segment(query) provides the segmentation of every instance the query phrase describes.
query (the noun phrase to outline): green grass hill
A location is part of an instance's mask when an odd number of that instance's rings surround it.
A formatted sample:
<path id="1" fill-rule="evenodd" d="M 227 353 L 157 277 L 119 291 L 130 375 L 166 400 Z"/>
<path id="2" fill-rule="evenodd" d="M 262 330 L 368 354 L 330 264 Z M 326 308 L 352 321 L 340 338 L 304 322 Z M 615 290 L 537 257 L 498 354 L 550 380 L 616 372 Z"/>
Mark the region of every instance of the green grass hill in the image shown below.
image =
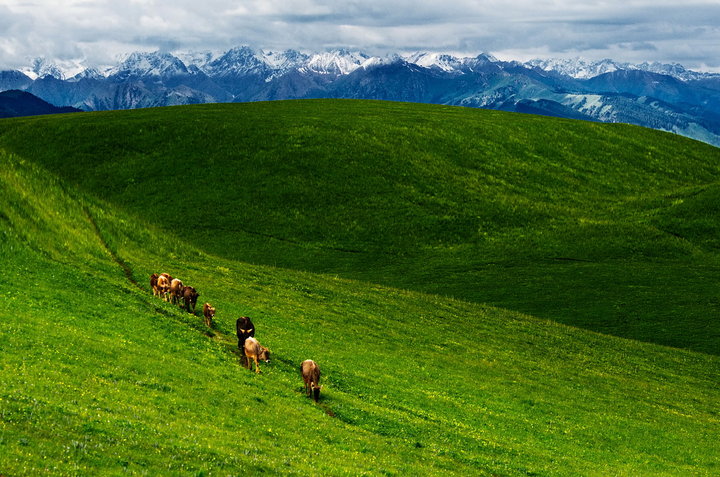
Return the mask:
<path id="1" fill-rule="evenodd" d="M 73 185 L 212 254 L 246 262 L 328 274 L 498 306 L 608 334 L 716 354 L 720 353 L 720 320 L 708 318 L 720 316 L 720 149 L 677 136 L 621 124 L 600 124 L 472 109 L 359 101 L 292 101 L 85 114 L 68 117 L 7 121 L 0 125 L 0 148 L 35 161 Z"/>
<path id="2" fill-rule="evenodd" d="M 0 120 L 0 475 L 253 475 L 257 473 L 339 475 L 713 475 L 720 473 L 720 389 L 719 258 L 720 150 L 676 136 L 624 125 L 598 124 L 460 108 L 358 101 L 302 101 L 232 105 L 214 105 Z M 214 327 L 149 293 L 148 274 L 164 270 L 196 287 L 218 310 Z M 273 359 L 258 376 L 238 366 L 233 321 L 243 314 L 254 318 L 258 339 L 272 350 Z M 304 397 L 298 366 L 307 357 L 321 364 L 324 387 L 319 405 Z"/>

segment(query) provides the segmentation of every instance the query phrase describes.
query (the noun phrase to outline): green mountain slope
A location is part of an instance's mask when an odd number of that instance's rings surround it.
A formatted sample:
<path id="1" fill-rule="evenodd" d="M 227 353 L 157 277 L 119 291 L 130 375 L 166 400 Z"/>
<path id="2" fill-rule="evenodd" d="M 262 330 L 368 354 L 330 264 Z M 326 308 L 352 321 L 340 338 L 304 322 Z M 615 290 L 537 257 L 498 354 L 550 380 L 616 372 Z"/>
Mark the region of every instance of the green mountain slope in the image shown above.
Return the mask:
<path id="1" fill-rule="evenodd" d="M 334 277 L 248 264 L 205 252 L 173 234 L 121 212 L 23 157 L 0 152 L 0 471 L 6 475 L 234 475 L 259 473 L 353 475 L 709 475 L 719 472 L 718 357 L 606 336 L 487 306 Z M 150 272 L 165 270 L 197 287 L 218 309 L 216 328 L 206 329 L 200 319 L 152 296 L 145 283 Z M 273 360 L 259 376 L 239 367 L 232 334 L 235 317 L 253 316 L 260 341 L 273 350 Z M 320 362 L 325 386 L 319 406 L 304 397 L 297 366 L 308 357 Z"/>
<path id="2" fill-rule="evenodd" d="M 618 124 L 599 124 L 462 108 L 375 102 L 322 100 L 186 107 L 15 120 L 0 123 L 0 147 L 37 162 L 90 193 L 210 253 L 230 259 L 329 274 L 494 305 L 609 334 L 715 354 L 720 353 L 720 321 L 709 318 L 720 314 L 719 224 L 716 201 L 720 171 L 720 150 L 674 135 Z"/>

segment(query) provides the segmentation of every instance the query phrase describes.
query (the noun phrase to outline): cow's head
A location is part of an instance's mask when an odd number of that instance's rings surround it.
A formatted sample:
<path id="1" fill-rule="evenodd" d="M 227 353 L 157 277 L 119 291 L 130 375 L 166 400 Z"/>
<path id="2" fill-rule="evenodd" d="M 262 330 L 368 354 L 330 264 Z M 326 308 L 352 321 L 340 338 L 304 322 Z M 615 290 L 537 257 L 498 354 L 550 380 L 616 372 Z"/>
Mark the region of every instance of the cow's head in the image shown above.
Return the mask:
<path id="1" fill-rule="evenodd" d="M 270 352 L 268 348 L 261 346 L 261 350 L 259 356 L 258 354 L 258 359 L 262 360 L 267 363 L 271 362 L 270 361 Z"/>
<path id="2" fill-rule="evenodd" d="M 317 402 L 319 399 L 320 391 L 323 387 L 313 382 L 311 384 L 313 396 L 313 399 Z"/>

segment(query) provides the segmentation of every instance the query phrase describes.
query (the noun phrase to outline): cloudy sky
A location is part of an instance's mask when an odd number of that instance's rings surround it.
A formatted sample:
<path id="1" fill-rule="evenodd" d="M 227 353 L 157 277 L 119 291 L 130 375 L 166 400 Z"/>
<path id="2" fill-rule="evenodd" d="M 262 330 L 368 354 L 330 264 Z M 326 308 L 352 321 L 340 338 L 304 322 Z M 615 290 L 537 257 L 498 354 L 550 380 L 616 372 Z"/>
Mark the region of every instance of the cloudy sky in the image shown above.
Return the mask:
<path id="1" fill-rule="evenodd" d="M 561 58 L 611 59 L 635 62 L 649 61 L 678 62 L 692 69 L 720 72 L 720 0 L 613 0 L 597 1 L 565 0 L 215 0 L 0 0 L 0 69 L 25 66 L 31 58 L 40 56 L 61 61 L 82 60 L 91 65 L 113 65 L 118 56 L 132 51 L 225 50 L 233 46 L 246 45 L 267 50 L 291 48 L 316 51 L 337 47 L 348 47 L 376 55 L 427 50 L 467 55 L 489 52 L 502 59 Z"/>

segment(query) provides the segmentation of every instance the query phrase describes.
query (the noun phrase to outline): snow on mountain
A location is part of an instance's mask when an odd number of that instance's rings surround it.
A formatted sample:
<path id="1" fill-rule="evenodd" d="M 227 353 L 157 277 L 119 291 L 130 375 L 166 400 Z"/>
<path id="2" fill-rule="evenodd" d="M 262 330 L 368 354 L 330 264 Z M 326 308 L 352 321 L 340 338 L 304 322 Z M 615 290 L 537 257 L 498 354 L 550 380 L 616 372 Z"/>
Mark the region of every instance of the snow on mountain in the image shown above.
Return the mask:
<path id="1" fill-rule="evenodd" d="M 190 74 L 184 63 L 178 58 L 168 53 L 152 52 L 134 52 L 118 65 L 109 71 L 109 76 L 120 78 L 147 76 L 169 77 Z"/>
<path id="2" fill-rule="evenodd" d="M 429 53 L 419 52 L 408 56 L 405 58 L 408 63 L 413 63 L 424 68 L 438 68 L 444 71 L 456 71 L 460 65 L 460 61 L 453 56 L 440 53 Z"/>
<path id="3" fill-rule="evenodd" d="M 594 118 L 598 119 L 604 122 L 616 122 L 616 112 L 612 105 L 604 103 L 602 95 L 594 94 L 566 94 L 563 104 Z"/>
<path id="4" fill-rule="evenodd" d="M 295 50 L 290 49 L 280 52 L 267 51 L 269 52 L 261 51 L 260 54 L 262 59 L 273 72 L 264 80 L 268 82 L 275 78 L 294 70 L 296 70 L 304 66 L 308 61 L 310 57 L 308 55 Z"/>
<path id="5" fill-rule="evenodd" d="M 393 63 L 405 61 L 404 59 L 397 55 L 390 55 L 384 58 L 380 57 L 370 57 L 361 64 L 360 68 L 364 69 L 368 69 L 379 66 L 393 64 Z"/>
<path id="6" fill-rule="evenodd" d="M 501 62 L 492 55 L 486 53 L 482 53 L 475 57 L 471 57 L 463 58 L 462 61 L 463 68 L 469 71 L 474 71 L 479 70 L 486 66 L 490 64 L 496 64 Z"/>
<path id="7" fill-rule="evenodd" d="M 307 63 L 310 58 L 310 56 L 295 50 L 290 49 L 280 52 L 276 52 L 270 51 L 266 52 L 262 51 L 261 54 L 263 60 L 275 71 L 284 72 L 298 68 Z"/>
<path id="8" fill-rule="evenodd" d="M 463 73 L 475 71 L 491 63 L 499 63 L 498 59 L 491 55 L 486 53 L 481 54 L 475 57 L 458 57 L 442 53 L 417 52 L 403 57 L 407 62 L 413 64 L 426 68 L 435 68 L 448 73 L 456 72 Z"/>
<path id="9" fill-rule="evenodd" d="M 598 61 L 590 61 L 580 58 L 572 59 L 533 59 L 524 64 L 529 67 L 536 67 L 546 71 L 552 71 L 578 79 L 588 79 L 602 74 L 624 69 L 623 66 L 609 59 L 605 59 Z"/>
<path id="10" fill-rule="evenodd" d="M 211 62 L 219 57 L 220 53 L 212 51 L 202 51 L 198 52 L 192 51 L 180 51 L 172 53 L 189 68 L 193 66 L 197 67 L 201 71 Z"/>
<path id="11" fill-rule="evenodd" d="M 101 69 L 95 65 L 86 65 L 84 60 L 52 61 L 42 57 L 34 59 L 29 66 L 19 71 L 34 80 L 45 76 L 76 81 L 84 77 L 120 76 L 156 76 L 165 77 L 191 74 L 201 71 L 215 77 L 228 77 L 254 75 L 270 81 L 291 71 L 336 76 L 347 75 L 361 67 L 365 68 L 402 61 L 425 68 L 434 69 L 449 73 L 456 72 L 461 73 L 479 71 L 481 67 L 500 62 L 490 54 L 482 54 L 476 57 L 459 57 L 444 53 L 421 51 L 403 55 L 389 55 L 383 58 L 368 55 L 362 52 L 343 49 L 317 53 L 300 52 L 296 50 L 274 51 L 253 50 L 245 45 L 222 53 L 215 51 L 186 51 L 170 53 L 149 52 L 137 52 L 130 54 L 114 66 Z M 619 70 L 639 70 L 668 75 L 684 81 L 712 78 L 720 78 L 720 74 L 697 72 L 685 69 L 682 65 L 651 62 L 636 64 L 618 62 L 608 59 L 593 61 L 581 58 L 567 59 L 534 59 L 517 65 L 551 71 L 578 79 L 587 79 Z"/>
<path id="12" fill-rule="evenodd" d="M 33 60 L 31 72 L 35 75 L 35 78 L 39 78 L 47 76 L 51 76 L 58 79 L 64 79 L 64 75 L 57 65 L 53 63 L 48 61 L 44 58 L 37 58 Z"/>
<path id="13" fill-rule="evenodd" d="M 257 75 L 265 78 L 271 74 L 271 69 L 267 63 L 252 48 L 245 46 L 234 48 L 229 50 L 205 65 L 203 69 L 209 76 L 227 77 L 251 75 Z"/>
<path id="14" fill-rule="evenodd" d="M 355 52 L 344 49 L 341 49 L 312 55 L 307 62 L 300 70 L 313 72 L 321 74 L 338 75 L 346 75 L 354 71 L 371 57 L 361 52 Z"/>
<path id="15" fill-rule="evenodd" d="M 720 74 L 705 73 L 697 72 L 685 69 L 682 65 L 675 63 L 668 64 L 656 62 L 645 62 L 637 65 L 627 65 L 627 69 L 635 69 L 671 76 L 684 81 L 689 81 L 712 77 L 720 77 Z"/>
<path id="16" fill-rule="evenodd" d="M 50 60 L 44 57 L 40 57 L 32 60 L 31 66 L 21 71 L 33 79 L 42 78 L 48 76 L 61 80 L 71 78 L 83 72 L 87 67 L 84 60 L 79 59 L 71 60 Z"/>
<path id="17" fill-rule="evenodd" d="M 87 68 L 66 80 L 70 82 L 75 82 L 79 81 L 83 79 L 102 79 L 106 77 L 96 68 Z"/>
<path id="18" fill-rule="evenodd" d="M 463 65 L 462 59 L 446 54 L 438 53 L 416 52 L 416 53 L 406 56 L 405 60 L 416 65 L 427 68 L 437 68 L 443 71 L 448 72 L 457 71 L 461 69 Z"/>
<path id="19" fill-rule="evenodd" d="M 711 77 L 720 77 L 720 74 L 706 73 L 691 71 L 676 63 L 668 64 L 656 62 L 646 62 L 637 64 L 617 62 L 607 59 L 596 61 L 589 61 L 582 58 L 572 59 L 533 59 L 524 64 L 529 67 L 536 67 L 548 71 L 552 71 L 579 79 L 589 79 L 603 74 L 621 70 L 638 70 L 667 75 L 685 81 L 701 79 Z"/>

